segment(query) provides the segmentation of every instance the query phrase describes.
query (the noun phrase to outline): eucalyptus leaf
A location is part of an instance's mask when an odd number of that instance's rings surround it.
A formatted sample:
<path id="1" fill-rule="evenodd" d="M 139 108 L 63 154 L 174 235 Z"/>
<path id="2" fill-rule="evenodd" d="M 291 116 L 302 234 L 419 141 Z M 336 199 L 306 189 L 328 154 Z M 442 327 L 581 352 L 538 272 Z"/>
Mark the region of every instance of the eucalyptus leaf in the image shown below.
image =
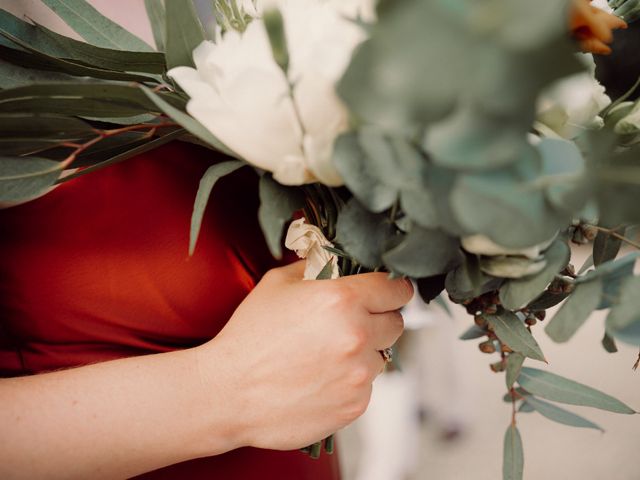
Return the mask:
<path id="1" fill-rule="evenodd" d="M 70 81 L 77 82 L 77 77 L 59 73 L 22 67 L 5 61 L 0 58 L 0 89 L 9 89 L 32 85 L 41 82 L 63 82 Z"/>
<path id="2" fill-rule="evenodd" d="M 527 357 L 546 362 L 546 360 L 538 344 L 535 339 L 526 327 L 523 321 L 510 311 L 505 310 L 496 315 L 487 315 L 486 319 L 493 328 L 496 335 L 502 343 L 507 345 L 513 350 L 522 354 Z"/>
<path id="3" fill-rule="evenodd" d="M 637 413 L 629 407 L 613 397 L 590 387 L 552 373 L 528 367 L 523 367 L 517 382 L 527 391 L 545 399 L 567 404 L 586 406 L 623 414 L 632 414 Z"/>
<path id="4" fill-rule="evenodd" d="M 332 259 L 330 260 L 329 260 L 318 274 L 316 278 L 316 280 L 328 280 L 332 278 L 333 268 L 333 259 Z"/>
<path id="5" fill-rule="evenodd" d="M 540 153 L 543 164 L 543 175 L 538 179 L 539 183 L 547 185 L 546 190 L 547 199 L 559 210 L 565 211 L 572 215 L 576 215 L 585 205 L 587 201 L 591 196 L 591 184 L 586 162 L 581 152 L 573 141 L 547 138 L 541 141 L 536 147 Z"/>
<path id="6" fill-rule="evenodd" d="M 622 241 L 609 233 L 603 231 L 599 231 L 594 241 L 593 248 L 593 257 L 594 265 L 598 266 L 608 261 L 615 259 L 621 249 Z M 613 230 L 616 233 L 620 235 L 624 235 L 626 228 L 623 226 Z"/>
<path id="7" fill-rule="evenodd" d="M 618 350 L 614 338 L 609 335 L 606 331 L 601 342 L 604 349 L 609 353 L 616 353 Z"/>
<path id="8" fill-rule="evenodd" d="M 128 159 L 145 152 L 150 151 L 163 145 L 171 141 L 179 138 L 184 134 L 184 130 L 180 129 L 175 130 L 169 131 L 156 138 L 140 144 L 129 145 L 128 149 L 102 160 L 96 161 L 72 174 L 58 180 L 56 183 L 62 183 L 73 179 L 93 172 Z"/>
<path id="9" fill-rule="evenodd" d="M 439 230 L 430 230 L 415 226 L 399 245 L 383 255 L 384 264 L 392 271 L 414 278 L 420 278 L 444 274 L 454 269 L 462 262 L 463 258 L 458 240 Z"/>
<path id="10" fill-rule="evenodd" d="M 520 434 L 517 428 L 513 423 L 508 428 L 504 437 L 503 456 L 503 480 L 522 480 L 523 476 L 524 460 L 524 456 L 522 442 Z"/>
<path id="11" fill-rule="evenodd" d="M 597 278 L 589 282 L 578 284 L 573 292 L 547 325 L 545 331 L 550 338 L 556 342 L 561 343 L 567 342 L 584 323 L 590 315 L 599 305 L 603 287 L 602 281 Z"/>
<path id="12" fill-rule="evenodd" d="M 164 51 L 165 47 L 165 36 L 166 14 L 164 4 L 164 0 L 145 0 L 145 7 L 151 26 L 157 50 L 160 51 Z"/>
<path id="13" fill-rule="evenodd" d="M 277 258 L 282 258 L 282 248 L 281 244 L 284 225 L 291 220 L 294 212 L 302 209 L 304 205 L 304 196 L 300 188 L 283 186 L 273 180 L 270 174 L 264 174 L 260 179 L 259 187 L 260 199 L 261 203 L 258 213 L 258 218 L 268 246 L 273 256 Z"/>
<path id="14" fill-rule="evenodd" d="M 445 282 L 446 274 L 417 279 L 416 282 L 418 292 L 424 303 L 429 303 L 441 294 L 445 287 Z"/>
<path id="15" fill-rule="evenodd" d="M 4 31 L 23 41 L 31 47 L 45 54 L 62 59 L 80 61 L 87 65 L 120 71 L 133 71 L 159 74 L 165 70 L 164 55 L 156 52 L 142 51 L 128 51 L 117 49 L 100 47 L 59 34 L 41 25 L 27 22 L 0 8 L 0 28 Z M 12 41 L 0 39 L 0 44 L 9 47 L 16 48 Z M 161 4 L 161 0 L 152 0 L 154 4 Z"/>
<path id="16" fill-rule="evenodd" d="M 244 163 L 236 160 L 232 160 L 215 164 L 209 167 L 201 179 L 196 197 L 191 221 L 189 254 L 193 256 L 200 231 L 204 214 L 211 192 L 217 181 L 244 166 Z"/>
<path id="17" fill-rule="evenodd" d="M 586 275 L 576 279 L 577 284 L 588 282 L 595 278 L 602 278 L 603 288 L 601 301 L 597 307 L 599 309 L 606 309 L 611 307 L 617 300 L 622 282 L 627 278 L 633 275 L 634 267 L 637 260 L 640 255 L 640 252 L 634 251 L 614 260 L 611 260 L 601 264 Z"/>
<path id="18" fill-rule="evenodd" d="M 89 116 L 96 118 L 125 117 L 161 110 L 143 93 L 139 86 L 133 85 L 102 83 L 76 82 L 67 82 L 63 83 L 43 83 L 0 91 L 0 113 L 52 113 L 60 115 Z M 165 104 L 184 105 L 184 101 L 175 95 L 163 93 L 156 93 L 154 98 L 158 98 Z"/>
<path id="19" fill-rule="evenodd" d="M 469 105 L 459 108 L 451 115 L 428 130 L 424 143 L 424 147 L 432 156 L 434 162 L 444 167 L 462 170 L 485 170 L 512 164 L 519 158 L 523 151 L 530 148 L 526 138 L 522 133 L 520 129 L 516 129 L 502 118 L 497 118 L 477 110 Z"/>
<path id="20" fill-rule="evenodd" d="M 142 40 L 103 15 L 85 0 L 41 0 L 77 33 L 88 42 L 97 46 L 122 50 L 141 51 L 152 51 L 151 47 Z"/>
<path id="21" fill-rule="evenodd" d="M 333 162 L 337 169 L 356 198 L 372 212 L 381 212 L 391 207 L 398 197 L 398 193 L 396 189 L 381 182 L 376 174 L 368 157 L 360 142 L 359 134 L 355 133 L 347 133 L 340 136 L 336 141 L 333 154 Z"/>
<path id="22" fill-rule="evenodd" d="M 462 226 L 472 231 L 486 235 L 495 242 L 506 247 L 519 248 L 528 247 L 546 241 L 554 236 L 558 230 L 566 225 L 569 219 L 563 214 L 553 211 L 545 199 L 543 192 L 530 188 L 527 183 L 519 179 L 520 173 L 501 170 L 492 172 L 461 175 L 458 179 L 451 196 L 451 204 L 455 215 Z"/>
<path id="23" fill-rule="evenodd" d="M 0 157 L 0 202 L 14 202 L 26 200 L 40 195 L 53 185 L 60 175 L 64 164 L 46 159 L 34 157 L 20 158 Z"/>
<path id="24" fill-rule="evenodd" d="M 15 114 L 0 114 L 0 138 L 51 139 L 61 141 L 68 141 L 89 136 L 95 136 L 95 132 L 91 126 L 85 122 L 77 118 L 58 115 L 54 114 L 22 113 Z"/>
<path id="25" fill-rule="evenodd" d="M 544 269 L 538 274 L 518 279 L 507 280 L 500 290 L 500 299 L 504 307 L 513 310 L 515 310 L 523 307 L 540 295 L 551 282 L 559 272 L 565 268 L 569 262 L 571 252 L 566 242 L 562 240 L 558 239 L 550 246 L 544 254 L 546 265 Z"/>
<path id="26" fill-rule="evenodd" d="M 171 68 L 181 66 L 187 66 L 194 67 L 193 54 L 193 50 L 205 40 L 205 33 L 195 10 L 192 0 L 165 0 L 166 17 L 165 44 L 167 68 Z"/>
<path id="27" fill-rule="evenodd" d="M 341 210 L 338 219 L 336 228 L 337 232 L 337 241 L 357 262 L 366 267 L 373 269 L 382 266 L 382 257 L 389 247 L 395 234 L 393 225 L 386 215 L 373 213 L 365 208 L 353 197 Z"/>
<path id="28" fill-rule="evenodd" d="M 517 352 L 513 352 L 508 355 L 506 362 L 506 373 L 505 378 L 507 389 L 511 389 L 518 377 L 523 364 L 525 359 L 525 356 Z"/>
<path id="29" fill-rule="evenodd" d="M 545 291 L 539 296 L 526 306 L 530 311 L 537 311 L 546 310 L 553 307 L 557 305 L 567 298 L 570 295 L 567 293 L 554 293 L 549 291 Z"/>
<path id="30" fill-rule="evenodd" d="M 158 83 L 155 78 L 138 74 L 116 71 L 92 66 L 88 66 L 83 63 L 59 58 L 52 56 L 32 47 L 27 43 L 12 35 L 0 28 L 0 35 L 14 43 L 30 54 L 26 56 L 23 52 L 4 47 L 0 47 L 0 58 L 7 61 L 17 64 L 21 66 L 34 67 L 41 70 L 50 70 L 56 72 L 82 77 L 90 77 L 99 79 L 125 81 L 140 82 L 151 82 Z"/>
<path id="31" fill-rule="evenodd" d="M 612 307 L 606 319 L 606 329 L 608 334 L 622 341 L 636 346 L 640 345 L 640 277 L 636 276 L 623 280 L 621 286 L 618 297 Z"/>
<path id="32" fill-rule="evenodd" d="M 535 409 L 527 403 L 523 401 L 520 405 L 517 411 L 519 412 L 517 413 L 528 413 L 535 412 Z"/>
<path id="33" fill-rule="evenodd" d="M 487 335 L 487 331 L 475 325 L 473 325 L 464 332 L 459 336 L 459 340 L 470 340 L 474 339 L 481 338 Z"/>
<path id="34" fill-rule="evenodd" d="M 579 428 L 588 428 L 604 431 L 600 426 L 578 415 L 552 404 L 536 398 L 530 395 L 524 396 L 524 401 L 545 417 L 553 421 L 561 424 Z"/>

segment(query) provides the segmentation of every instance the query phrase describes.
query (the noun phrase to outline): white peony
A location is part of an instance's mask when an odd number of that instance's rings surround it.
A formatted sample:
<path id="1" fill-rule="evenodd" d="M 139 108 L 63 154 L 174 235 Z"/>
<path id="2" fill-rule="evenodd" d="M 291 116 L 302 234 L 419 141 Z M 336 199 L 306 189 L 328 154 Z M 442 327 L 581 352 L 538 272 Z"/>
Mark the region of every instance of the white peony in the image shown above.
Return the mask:
<path id="1" fill-rule="evenodd" d="M 586 63 L 589 71 L 570 76 L 554 84 L 543 93 L 538 102 L 538 110 L 537 127 L 544 136 L 557 136 L 567 139 L 573 139 L 588 129 L 600 128 L 605 124 L 599 114 L 603 109 L 610 105 L 611 101 L 604 88 L 595 77 L 595 64 L 590 54 L 580 54 L 580 58 Z"/>
<path id="2" fill-rule="evenodd" d="M 313 225 L 306 224 L 304 218 L 293 221 L 288 230 L 285 241 L 285 246 L 289 249 L 295 251 L 299 257 L 307 260 L 304 275 L 304 280 L 313 280 L 317 278 L 320 273 L 330 261 L 332 264 L 332 271 L 331 278 L 339 278 L 339 269 L 337 263 L 337 256 L 327 251 L 323 246 L 333 247 L 332 243 L 328 241 L 319 228 Z"/>
<path id="3" fill-rule="evenodd" d="M 610 7 L 607 0 L 592 0 L 591 4 L 595 7 L 596 7 L 606 12 L 611 14 L 615 11 Z"/>
<path id="4" fill-rule="evenodd" d="M 336 94 L 335 85 L 349 65 L 353 50 L 366 38 L 365 31 L 352 19 L 370 17 L 374 0 L 323 1 L 319 0 L 271 0 L 265 3 L 257 2 L 256 16 L 266 7 L 277 6 L 283 15 L 290 60 L 288 78 L 274 61 L 264 22 L 259 17 L 250 23 L 244 33 L 229 31 L 216 43 L 205 41 L 193 51 L 196 68 L 178 67 L 169 71 L 169 75 L 192 97 L 187 106 L 187 111 L 228 147 L 253 165 L 271 172 L 280 183 L 294 185 L 318 181 L 331 186 L 340 186 L 343 182 L 331 160 L 334 141 L 338 135 L 349 128 L 348 112 Z M 251 2 L 247 0 L 245 8 L 250 13 Z M 293 85 L 293 101 L 290 95 L 290 85 Z"/>

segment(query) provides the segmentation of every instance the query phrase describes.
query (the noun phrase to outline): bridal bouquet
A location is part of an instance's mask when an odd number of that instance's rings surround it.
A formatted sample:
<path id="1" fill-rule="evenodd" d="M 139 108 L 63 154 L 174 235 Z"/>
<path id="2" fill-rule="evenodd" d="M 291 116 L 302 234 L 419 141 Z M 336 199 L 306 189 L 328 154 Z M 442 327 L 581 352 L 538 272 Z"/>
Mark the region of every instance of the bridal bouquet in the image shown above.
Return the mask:
<path id="1" fill-rule="evenodd" d="M 413 278 L 426 303 L 448 297 L 472 316 L 463 340 L 480 339 L 480 351 L 497 356 L 490 369 L 505 374 L 505 400 L 514 405 L 504 439 L 503 478 L 522 479 L 523 451 L 516 416 L 532 412 L 569 426 L 600 429 L 597 425 L 557 404 L 582 405 L 628 415 L 637 412 L 610 395 L 523 362 L 548 362 L 535 337 L 544 333 L 557 342 L 567 342 L 595 310 L 608 310 L 602 346 L 615 353 L 617 341 L 640 347 L 640 277 L 634 275 L 640 207 L 640 100 L 633 101 L 640 79 L 625 96 L 612 101 L 594 76 L 593 58 L 579 52 L 609 53 L 613 31 L 640 17 L 640 1 L 538 0 L 267 0 L 214 0 L 215 28 L 204 28 L 190 1 L 145 0 L 156 42 L 155 49 L 100 14 L 84 1 L 42 0 L 87 42 L 74 40 L 0 10 L 0 202 L 16 202 L 38 196 L 51 187 L 176 139 L 196 142 L 228 155 L 226 160 L 212 165 L 202 179 L 193 212 L 190 249 L 197 248 L 198 231 L 216 181 L 240 168 L 253 168 L 260 176 L 260 224 L 273 255 L 282 255 L 282 241 L 307 261 L 305 278 L 323 280 L 375 270 Z M 570 244 L 593 244 L 593 254 L 583 266 L 572 265 Z M 559 305 L 554 317 L 545 320 L 547 310 Z M 308 450 L 315 456 L 320 452 L 320 442 Z"/>

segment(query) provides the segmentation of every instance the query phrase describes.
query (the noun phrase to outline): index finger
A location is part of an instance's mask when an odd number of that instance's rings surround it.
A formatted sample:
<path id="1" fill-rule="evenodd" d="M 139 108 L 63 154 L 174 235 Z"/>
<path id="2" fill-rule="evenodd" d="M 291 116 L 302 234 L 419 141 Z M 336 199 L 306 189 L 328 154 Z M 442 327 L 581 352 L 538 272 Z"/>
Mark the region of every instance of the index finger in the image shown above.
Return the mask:
<path id="1" fill-rule="evenodd" d="M 390 312 L 401 308 L 409 302 L 413 296 L 414 291 L 412 283 L 408 279 L 402 278 L 390 279 L 388 273 L 377 272 L 361 274 L 345 277 L 335 280 L 347 284 L 355 290 L 360 296 L 364 307 L 371 313 L 381 313 Z"/>

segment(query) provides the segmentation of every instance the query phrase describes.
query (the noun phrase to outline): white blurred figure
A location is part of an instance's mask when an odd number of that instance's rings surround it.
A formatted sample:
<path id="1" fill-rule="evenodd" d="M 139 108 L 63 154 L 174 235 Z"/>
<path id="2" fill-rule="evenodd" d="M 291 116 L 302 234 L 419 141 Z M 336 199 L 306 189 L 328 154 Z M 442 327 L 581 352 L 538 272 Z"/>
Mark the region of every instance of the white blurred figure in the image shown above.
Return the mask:
<path id="1" fill-rule="evenodd" d="M 412 477 L 418 469 L 423 448 L 422 421 L 428 414 L 429 424 L 439 429 L 443 440 L 455 439 L 463 430 L 466 424 L 463 400 L 465 396 L 455 348 L 457 340 L 454 320 L 439 306 L 425 304 L 417 293 L 413 299 L 402 311 L 405 321 L 405 331 L 395 353 L 399 368 L 393 368 L 378 377 L 374 383 L 371 402 L 367 411 L 358 421 L 356 425 L 361 444 L 361 452 L 355 480 L 404 480 Z"/>

